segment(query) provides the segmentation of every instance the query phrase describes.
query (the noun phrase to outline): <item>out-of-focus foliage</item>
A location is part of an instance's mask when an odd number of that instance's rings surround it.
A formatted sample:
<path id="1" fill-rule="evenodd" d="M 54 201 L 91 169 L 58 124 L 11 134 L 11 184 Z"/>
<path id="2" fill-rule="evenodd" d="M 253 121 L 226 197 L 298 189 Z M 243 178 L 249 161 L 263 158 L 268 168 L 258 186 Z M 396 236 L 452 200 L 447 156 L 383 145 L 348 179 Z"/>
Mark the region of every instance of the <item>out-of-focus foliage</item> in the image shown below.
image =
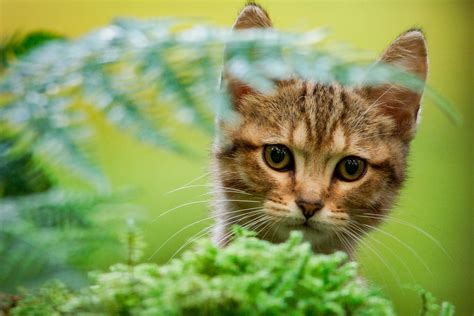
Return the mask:
<path id="1" fill-rule="evenodd" d="M 100 171 L 81 150 L 79 145 L 88 122 L 86 108 L 76 106 L 79 100 L 87 100 L 94 110 L 102 112 L 110 122 L 134 135 L 141 140 L 177 151 L 183 150 L 166 132 L 166 120 L 158 120 L 171 113 L 181 120 L 193 123 L 207 131 L 213 130 L 213 112 L 226 116 L 228 104 L 225 94 L 219 93 L 218 80 L 221 71 L 224 45 L 229 73 L 261 91 L 270 91 L 274 79 L 286 79 L 296 75 L 302 78 L 326 82 L 337 81 L 345 85 L 374 84 L 390 81 L 415 89 L 420 88 L 420 81 L 406 73 L 386 65 L 370 66 L 354 52 L 349 59 L 324 49 L 320 44 L 327 34 L 321 29 L 305 33 L 285 33 L 272 30 L 250 30 L 237 32 L 201 25 L 187 27 L 181 22 L 170 19 L 149 22 L 122 20 L 74 41 L 54 41 L 28 54 L 11 66 L 0 81 L 0 96 L 4 101 L 0 109 L 0 124 L 21 131 L 22 140 L 27 142 L 34 152 L 55 165 L 62 165 L 89 182 L 101 185 Z M 456 114 L 441 97 L 434 94 L 439 105 L 456 120 Z M 158 106 L 164 102 L 173 103 L 170 107 Z"/>
<path id="2" fill-rule="evenodd" d="M 417 290 L 421 298 L 422 302 L 421 310 L 420 311 L 420 315 L 424 316 L 435 315 L 445 316 L 454 315 L 455 309 L 453 305 L 447 302 L 443 302 L 439 304 L 436 298 L 429 292 L 421 288 Z"/>
<path id="3" fill-rule="evenodd" d="M 50 278 L 60 278 L 72 284 L 80 284 L 84 279 L 84 271 L 92 267 L 88 259 L 83 254 L 106 249 L 112 252 L 117 246 L 117 239 L 113 230 L 105 230 L 97 225 L 105 220 L 97 216 L 98 210 L 113 207 L 111 194 L 101 193 L 80 193 L 59 189 L 50 175 L 34 158 L 30 150 L 22 146 L 17 137 L 4 133 L 0 137 L 0 289 L 4 291 L 14 291 L 18 285 L 33 286 Z"/>
<path id="4" fill-rule="evenodd" d="M 120 264 L 112 266 L 108 272 L 92 274 L 92 285 L 78 292 L 71 292 L 57 283 L 48 284 L 36 294 L 27 294 L 12 311 L 13 315 L 47 314 L 52 315 L 86 314 L 103 315 L 301 315 L 394 315 L 392 304 L 372 286 L 363 282 L 357 275 L 357 263 L 347 261 L 346 254 L 314 255 L 308 243 L 302 243 L 302 234 L 295 232 L 285 243 L 276 245 L 253 237 L 252 233 L 236 228 L 236 239 L 225 249 L 218 248 L 208 239 L 199 240 L 192 250 L 186 251 L 179 259 L 175 259 L 165 265 L 145 264 L 132 265 Z M 429 301 L 423 305 L 421 316 L 454 315 L 452 306 L 445 302 L 442 309 L 431 296 Z"/>
<path id="5" fill-rule="evenodd" d="M 96 212 L 113 199 L 110 194 L 100 193 L 76 193 L 58 188 L 50 172 L 38 161 L 24 136 L 29 132 L 18 128 L 15 133 L 11 127 L 1 124 L 0 129 L 0 257 L 0 290 L 14 292 L 19 285 L 33 287 L 51 278 L 59 278 L 71 285 L 83 284 L 86 270 L 93 267 L 83 253 L 93 253 L 106 249 L 111 252 L 118 247 L 117 239 L 113 230 L 104 230 L 96 225 L 99 221 Z M 21 39 L 17 36 L 12 36 L 0 49 L 1 56 L 10 61 L 21 59 L 23 55 L 47 42 L 62 37 L 46 32 L 34 32 L 26 35 Z"/>
<path id="6" fill-rule="evenodd" d="M 20 296 L 16 296 L 11 298 L 4 296 L 4 306 L 0 305 L 0 312 L 5 313 L 0 315 L 8 315 L 12 314 L 27 315 L 59 315 L 59 308 L 69 300 L 71 296 L 70 290 L 62 283 L 58 281 L 50 281 L 33 294 L 31 292 L 23 291 Z M 15 309 L 13 308 L 22 300 L 19 308 Z"/>
<path id="7" fill-rule="evenodd" d="M 0 198 L 5 197 L 20 196 L 37 192 L 43 192 L 49 189 L 53 185 L 52 181 L 39 167 L 34 161 L 32 152 L 24 148 L 20 148 L 18 137 L 8 134 L 5 132 L 0 134 Z"/>
<path id="8" fill-rule="evenodd" d="M 46 31 L 37 31 L 28 33 L 23 36 L 17 33 L 5 38 L 0 41 L 0 72 L 6 68 L 10 63 L 23 55 L 51 40 L 64 40 L 64 37 L 58 34 L 53 33 Z"/>
<path id="9" fill-rule="evenodd" d="M 111 226 L 114 221 L 110 217 L 98 216 L 99 211 L 113 211 L 115 197 L 108 195 L 103 195 L 80 193 L 73 193 L 56 189 L 45 192 L 33 194 L 15 198 L 4 198 L 0 200 L 0 256 L 1 260 L 0 271 L 0 289 L 6 291 L 14 291 L 18 285 L 27 286 L 36 286 L 48 279 L 53 278 L 63 279 L 72 285 L 83 284 L 85 271 L 94 267 L 88 257 L 83 255 L 108 251 L 110 256 L 117 256 L 121 249 L 118 243 L 116 233 Z"/>

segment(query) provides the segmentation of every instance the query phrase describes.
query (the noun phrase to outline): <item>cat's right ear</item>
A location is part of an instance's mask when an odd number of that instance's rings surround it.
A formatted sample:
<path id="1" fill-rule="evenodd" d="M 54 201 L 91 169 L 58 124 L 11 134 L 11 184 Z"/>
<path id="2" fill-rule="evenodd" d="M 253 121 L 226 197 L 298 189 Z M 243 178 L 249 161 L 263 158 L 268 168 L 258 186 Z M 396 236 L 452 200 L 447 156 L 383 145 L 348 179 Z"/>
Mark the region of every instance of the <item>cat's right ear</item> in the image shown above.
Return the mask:
<path id="1" fill-rule="evenodd" d="M 260 6 L 254 3 L 249 3 L 242 9 L 233 26 L 233 30 L 238 30 L 256 28 L 272 28 L 272 23 L 266 11 Z M 223 76 L 223 83 L 230 95 L 232 103 L 236 108 L 244 96 L 250 94 L 254 93 L 254 90 L 248 85 L 233 77 L 229 74 L 226 62 L 229 56 L 225 56 Z"/>
<path id="2" fill-rule="evenodd" d="M 240 29 L 259 28 L 272 28 L 272 23 L 267 12 L 260 6 L 254 3 L 249 3 L 241 10 L 233 26 L 234 30 Z"/>
<path id="3" fill-rule="evenodd" d="M 421 85 L 416 89 L 409 89 L 396 84 L 386 84 L 377 86 L 365 87 L 359 91 L 366 97 L 370 104 L 378 107 L 383 114 L 392 118 L 396 124 L 399 135 L 406 140 L 413 138 L 416 128 L 416 124 L 425 81 L 426 81 L 428 69 L 428 60 L 426 43 L 425 38 L 421 30 L 413 29 L 402 34 L 388 47 L 380 58 L 380 62 L 397 67 L 410 73 L 416 77 Z"/>

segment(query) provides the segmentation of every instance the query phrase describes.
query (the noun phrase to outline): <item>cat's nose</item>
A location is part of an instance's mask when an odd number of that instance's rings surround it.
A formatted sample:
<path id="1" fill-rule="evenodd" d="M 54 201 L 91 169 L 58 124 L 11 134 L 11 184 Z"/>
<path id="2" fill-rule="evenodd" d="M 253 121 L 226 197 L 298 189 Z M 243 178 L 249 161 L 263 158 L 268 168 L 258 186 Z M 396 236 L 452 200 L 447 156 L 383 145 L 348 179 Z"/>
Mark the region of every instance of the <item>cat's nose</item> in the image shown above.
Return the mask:
<path id="1" fill-rule="evenodd" d="M 323 208 L 323 204 L 321 200 L 313 201 L 309 201 L 301 199 L 295 201 L 298 206 L 301 210 L 306 219 L 308 219 L 312 217 L 315 213 Z"/>

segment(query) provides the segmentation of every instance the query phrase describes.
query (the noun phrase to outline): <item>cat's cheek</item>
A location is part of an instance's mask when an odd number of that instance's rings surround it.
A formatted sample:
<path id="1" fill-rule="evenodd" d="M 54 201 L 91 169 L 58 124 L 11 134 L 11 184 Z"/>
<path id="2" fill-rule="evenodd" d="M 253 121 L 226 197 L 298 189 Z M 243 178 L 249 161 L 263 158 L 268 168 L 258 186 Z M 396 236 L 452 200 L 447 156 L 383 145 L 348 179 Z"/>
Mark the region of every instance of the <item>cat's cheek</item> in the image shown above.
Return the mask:
<path id="1" fill-rule="evenodd" d="M 269 189 L 271 189 L 269 193 L 273 193 L 273 195 L 282 196 L 290 194 L 293 192 L 293 187 L 294 177 L 290 171 L 277 171 L 272 169 L 266 164 L 262 158 L 259 152 L 255 158 L 257 162 L 260 172 L 256 176 L 258 179 L 258 181 L 264 181 L 270 185 Z M 285 200 L 289 201 L 293 199 L 285 198 Z"/>
<path id="2" fill-rule="evenodd" d="M 380 197 L 382 191 L 384 191 L 385 185 L 379 175 L 369 168 L 363 178 L 352 182 L 337 181 L 332 187 L 328 197 L 328 203 L 334 205 L 333 210 L 365 209 L 373 201 L 377 201 Z"/>
<path id="3" fill-rule="evenodd" d="M 348 226 L 350 217 L 346 212 L 342 210 L 337 208 L 332 202 L 329 202 L 317 213 L 309 220 L 310 227 L 314 228 L 316 233 L 322 237 L 326 238 L 330 236 L 336 231 L 341 230 Z"/>
<path id="4" fill-rule="evenodd" d="M 262 167 L 256 160 L 256 156 L 257 156 L 255 152 L 246 152 L 239 155 L 235 162 L 230 168 L 237 171 L 238 176 L 250 189 L 251 187 L 253 191 L 261 193 L 268 192 L 274 186 L 272 179 L 266 176 L 265 171 Z"/>
<path id="5" fill-rule="evenodd" d="M 378 212 L 380 212 L 382 208 L 387 208 L 391 206 L 391 202 L 398 194 L 399 190 L 399 186 L 394 184 L 390 181 L 386 175 L 379 172 L 374 171 L 368 181 L 362 185 L 361 185 L 360 189 L 361 193 L 366 197 L 365 201 L 366 205 L 371 206 L 371 209 L 375 210 Z"/>
<path id="6" fill-rule="evenodd" d="M 272 196 L 280 198 L 291 192 L 291 178 L 288 172 L 280 172 L 273 170 L 266 165 L 261 156 L 261 150 L 253 150 L 255 151 L 243 152 L 238 154 L 232 165 L 228 166 L 229 169 L 234 171 L 232 172 L 237 175 L 239 182 L 243 183 L 247 189 L 246 191 L 265 196 Z M 286 201 L 290 200 L 285 198 Z"/>

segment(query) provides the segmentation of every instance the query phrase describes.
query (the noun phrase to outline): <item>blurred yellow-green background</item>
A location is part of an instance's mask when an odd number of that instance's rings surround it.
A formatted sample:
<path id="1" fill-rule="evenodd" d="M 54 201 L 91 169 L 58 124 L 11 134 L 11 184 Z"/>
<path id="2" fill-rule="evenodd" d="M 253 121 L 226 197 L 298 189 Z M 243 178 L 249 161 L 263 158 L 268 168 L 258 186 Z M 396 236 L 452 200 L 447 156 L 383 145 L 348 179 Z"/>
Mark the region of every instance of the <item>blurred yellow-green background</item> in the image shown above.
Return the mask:
<path id="1" fill-rule="evenodd" d="M 473 214 L 474 210 L 473 171 L 473 57 L 473 1 L 382 0 L 308 1 L 267 1 L 258 2 L 268 10 L 277 28 L 289 30 L 306 30 L 325 25 L 332 30 L 331 39 L 350 43 L 358 48 L 380 53 L 400 32 L 412 27 L 421 27 L 425 31 L 428 42 L 430 69 L 428 83 L 447 98 L 463 116 L 464 124 L 455 127 L 428 98 L 423 103 L 422 119 L 417 137 L 413 143 L 410 159 L 409 177 L 393 216 L 397 219 L 383 226 L 384 230 L 395 236 L 398 240 L 382 233 L 375 233 L 366 239 L 368 245 L 360 247 L 360 256 L 363 272 L 367 279 L 380 285 L 393 300 L 400 315 L 416 315 L 419 304 L 418 299 L 409 285 L 417 284 L 433 292 L 435 296 L 452 302 L 457 306 L 457 315 L 472 315 L 474 308 Z M 166 194 L 207 172 L 209 150 L 211 138 L 197 131 L 183 128 L 176 131 L 177 137 L 196 150 L 198 156 L 191 158 L 180 156 L 141 144 L 110 126 L 99 116 L 93 118 L 98 130 L 95 140 L 95 150 L 106 173 L 115 187 L 130 186 L 138 188 L 137 198 L 133 201 L 142 206 L 134 215 L 142 226 L 148 246 L 146 258 L 162 245 L 173 233 L 195 221 L 208 216 L 208 205 L 204 202 L 182 207 L 158 219 L 158 214 L 183 203 L 208 200 L 205 187 L 194 188 Z M 87 0 L 0 0 L 0 34 L 4 35 L 41 29 L 52 31 L 74 38 L 108 23 L 115 17 L 125 16 L 142 18 L 167 16 L 200 17 L 218 25 L 230 26 L 244 2 L 225 0 L 216 1 L 108 0 L 91 1 Z M 165 262 L 191 236 L 205 226 L 204 222 L 185 230 L 165 245 L 151 260 Z M 208 183 L 205 177 L 195 183 Z M 441 244 L 448 254 L 443 252 L 437 243 Z M 433 236 L 429 238 L 423 231 Z"/>

